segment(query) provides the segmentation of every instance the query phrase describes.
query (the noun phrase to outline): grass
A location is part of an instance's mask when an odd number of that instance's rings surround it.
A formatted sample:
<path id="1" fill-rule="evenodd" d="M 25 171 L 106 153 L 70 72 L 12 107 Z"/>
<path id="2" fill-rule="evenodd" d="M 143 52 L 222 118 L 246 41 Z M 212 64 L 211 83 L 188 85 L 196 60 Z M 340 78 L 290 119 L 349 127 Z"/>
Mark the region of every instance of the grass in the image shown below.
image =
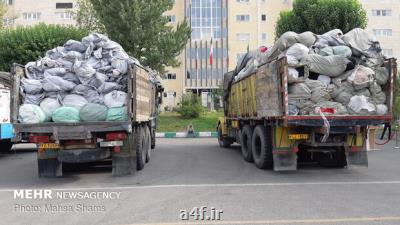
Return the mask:
<path id="1" fill-rule="evenodd" d="M 157 132 L 182 132 L 186 131 L 188 125 L 191 124 L 193 125 L 195 132 L 215 131 L 218 120 L 219 117 L 223 117 L 223 112 L 206 112 L 202 114 L 199 118 L 191 119 L 185 119 L 181 117 L 178 113 L 174 112 L 164 112 L 158 116 L 158 121 Z"/>

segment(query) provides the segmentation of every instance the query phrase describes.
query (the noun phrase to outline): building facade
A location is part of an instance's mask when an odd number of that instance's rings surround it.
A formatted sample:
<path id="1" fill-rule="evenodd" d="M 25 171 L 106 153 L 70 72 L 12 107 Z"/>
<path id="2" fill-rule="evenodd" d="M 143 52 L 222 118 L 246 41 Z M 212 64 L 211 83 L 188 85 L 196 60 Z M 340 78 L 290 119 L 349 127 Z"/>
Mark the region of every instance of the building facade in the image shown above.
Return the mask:
<path id="1" fill-rule="evenodd" d="M 73 25 L 76 23 L 73 16 L 73 12 L 76 8 L 76 0 L 55 1 L 53 0 L 1 0 L 9 6 L 9 10 L 5 16 L 5 22 L 4 20 L 6 26 L 29 25 L 33 25 L 38 23 L 57 24 Z"/>
<path id="2" fill-rule="evenodd" d="M 276 0 L 272 1 L 262 0 L 176 0 L 174 8 L 165 14 L 170 17 L 171 24 L 175 24 L 181 22 L 186 19 L 191 26 L 192 30 L 191 38 L 181 56 L 182 64 L 180 68 L 167 68 L 169 72 L 164 77 L 164 84 L 166 92 L 164 96 L 166 104 L 172 107 L 178 103 L 182 93 L 189 92 L 193 92 L 202 95 L 203 103 L 209 102 L 212 91 L 221 87 L 224 73 L 234 69 L 238 60 L 249 50 L 255 49 L 261 46 L 272 46 L 274 39 L 275 24 L 281 10 L 291 10 L 292 2 L 288 0 Z"/>
<path id="3" fill-rule="evenodd" d="M 383 50 L 383 54 L 389 57 L 393 57 L 400 58 L 400 0 L 360 0 L 363 6 L 367 13 L 368 19 L 368 25 L 367 30 L 376 36 L 380 42 Z"/>

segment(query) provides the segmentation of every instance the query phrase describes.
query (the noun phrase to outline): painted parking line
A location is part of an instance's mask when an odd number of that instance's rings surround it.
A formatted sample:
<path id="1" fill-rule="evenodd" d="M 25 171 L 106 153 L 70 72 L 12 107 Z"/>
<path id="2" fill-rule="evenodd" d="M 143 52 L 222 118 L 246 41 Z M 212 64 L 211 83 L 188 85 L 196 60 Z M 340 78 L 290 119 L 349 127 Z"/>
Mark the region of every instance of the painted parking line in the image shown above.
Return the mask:
<path id="1" fill-rule="evenodd" d="M 327 185 L 331 186 L 338 185 L 386 185 L 384 184 L 400 185 L 400 181 L 352 181 L 348 182 L 297 182 L 275 183 L 253 183 L 231 184 L 187 184 L 165 185 L 154 185 L 132 186 L 120 186 L 98 187 L 83 187 L 55 188 L 53 189 L 49 187 L 23 187 L 25 188 L 17 187 L 14 189 L 6 188 L 8 189 L 0 189 L 0 192 L 11 192 L 17 189 L 50 189 L 56 191 L 63 191 L 76 190 L 80 191 L 103 190 L 116 190 L 153 189 L 176 188 L 220 188 L 229 187 L 233 188 L 258 187 L 268 187 L 291 186 L 320 186 Z"/>
<path id="2" fill-rule="evenodd" d="M 160 223 L 153 223 L 131 224 L 125 224 L 128 225 L 193 225 L 197 224 L 204 225 L 220 224 L 225 225 L 225 224 L 229 225 L 240 224 L 313 224 L 336 223 L 357 223 L 355 222 L 362 223 L 374 222 L 395 221 L 400 221 L 400 217 L 362 217 L 358 218 L 349 218 L 327 219 L 307 219 L 285 220 L 269 220 L 247 221 L 215 221 L 193 222 L 182 222 Z"/>

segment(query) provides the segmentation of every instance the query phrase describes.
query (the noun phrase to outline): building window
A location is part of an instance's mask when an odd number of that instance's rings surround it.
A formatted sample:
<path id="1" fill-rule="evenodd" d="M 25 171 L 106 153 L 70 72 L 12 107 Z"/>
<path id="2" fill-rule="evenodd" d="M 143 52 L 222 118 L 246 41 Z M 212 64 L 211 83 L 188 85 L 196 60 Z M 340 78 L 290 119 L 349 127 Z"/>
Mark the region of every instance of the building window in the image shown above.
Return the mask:
<path id="1" fill-rule="evenodd" d="M 166 75 L 165 73 L 165 78 L 168 80 L 175 80 L 176 78 L 176 73 L 167 73 Z"/>
<path id="2" fill-rule="evenodd" d="M 373 32 L 376 37 L 385 37 L 392 36 L 392 29 L 373 29 Z"/>
<path id="3" fill-rule="evenodd" d="M 170 15 L 166 17 L 168 18 L 168 22 L 172 23 L 176 23 L 176 16 L 174 15 Z"/>
<path id="4" fill-rule="evenodd" d="M 248 3 L 251 1 L 249 0 L 235 0 L 239 3 Z"/>
<path id="5" fill-rule="evenodd" d="M 372 15 L 375 16 L 392 16 L 392 10 L 384 9 L 375 9 L 373 10 L 372 11 Z"/>
<path id="6" fill-rule="evenodd" d="M 27 13 L 23 13 L 23 19 L 26 20 L 39 20 L 41 16 L 41 12 L 29 12 Z"/>
<path id="7" fill-rule="evenodd" d="M 249 41 L 250 39 L 250 34 L 248 33 L 237 33 L 237 41 Z"/>
<path id="8" fill-rule="evenodd" d="M 262 14 L 261 17 L 261 21 L 266 21 L 266 14 Z"/>
<path id="9" fill-rule="evenodd" d="M 236 15 L 236 20 L 239 22 L 246 22 L 250 21 L 250 15 L 244 14 L 240 15 Z"/>
<path id="10" fill-rule="evenodd" d="M 262 33 L 261 36 L 262 41 L 267 41 L 267 33 Z"/>
<path id="11" fill-rule="evenodd" d="M 382 53 L 384 56 L 391 57 L 393 56 L 393 49 L 382 49 Z"/>
<path id="12" fill-rule="evenodd" d="M 74 19 L 73 14 L 72 12 L 57 12 L 55 13 L 57 18 L 59 19 L 66 20 L 70 20 Z"/>
<path id="13" fill-rule="evenodd" d="M 72 9 L 73 7 L 73 3 L 56 3 L 56 9 Z"/>

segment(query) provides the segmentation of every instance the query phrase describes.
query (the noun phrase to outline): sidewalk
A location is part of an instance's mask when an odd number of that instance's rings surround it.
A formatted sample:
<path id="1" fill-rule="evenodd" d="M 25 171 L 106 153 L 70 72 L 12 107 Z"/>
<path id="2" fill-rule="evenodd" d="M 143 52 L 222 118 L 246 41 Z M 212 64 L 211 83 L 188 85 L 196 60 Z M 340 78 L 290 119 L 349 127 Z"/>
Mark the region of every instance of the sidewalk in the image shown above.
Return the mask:
<path id="1" fill-rule="evenodd" d="M 189 137 L 188 137 L 186 132 L 157 132 L 156 134 L 156 138 L 204 138 L 213 137 L 217 137 L 217 132 L 194 132 L 194 135 Z"/>

